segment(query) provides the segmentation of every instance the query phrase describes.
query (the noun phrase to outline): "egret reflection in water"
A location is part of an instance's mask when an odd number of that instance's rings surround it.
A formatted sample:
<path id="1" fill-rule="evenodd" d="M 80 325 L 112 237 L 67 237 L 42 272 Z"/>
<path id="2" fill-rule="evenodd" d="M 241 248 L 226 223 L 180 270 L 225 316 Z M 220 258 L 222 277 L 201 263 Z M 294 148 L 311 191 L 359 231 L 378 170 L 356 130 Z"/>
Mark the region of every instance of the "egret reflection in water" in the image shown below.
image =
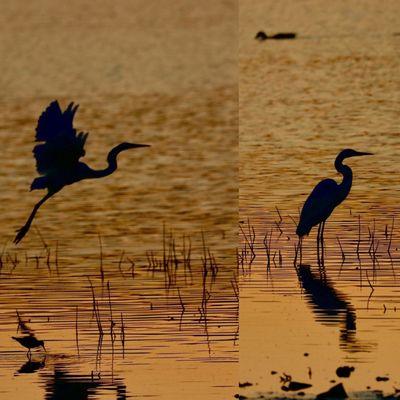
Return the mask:
<path id="1" fill-rule="evenodd" d="M 100 378 L 96 375 L 90 375 L 88 376 L 68 373 L 64 365 L 54 365 L 54 374 L 43 373 L 42 377 L 45 381 L 45 400 L 87 400 L 90 398 L 95 398 L 96 393 L 100 392 L 104 393 L 105 392 L 113 394 L 113 398 L 107 394 L 107 398 L 112 398 L 119 400 L 125 400 L 127 397 L 126 390 L 126 386 L 120 378 Z"/>
<path id="2" fill-rule="evenodd" d="M 324 264 L 324 230 L 326 221 L 337 206 L 345 200 L 349 193 L 352 186 L 353 174 L 351 168 L 342 162 L 347 158 L 368 155 L 372 155 L 372 153 L 360 152 L 350 149 L 345 149 L 340 152 L 336 158 L 334 164 L 337 171 L 343 175 L 343 181 L 339 184 L 332 179 L 324 179 L 315 186 L 305 202 L 302 209 L 299 223 L 297 227 L 296 234 L 299 236 L 300 244 L 303 236 L 308 235 L 311 230 L 314 226 L 318 225 L 317 243 L 317 254 L 318 264 Z"/>
<path id="3" fill-rule="evenodd" d="M 344 295 L 335 289 L 333 285 L 325 274 L 314 274 L 309 265 L 300 265 L 297 270 L 298 277 L 302 287 L 305 292 L 307 301 L 314 313 L 317 321 L 327 325 L 338 325 L 340 328 L 340 345 L 345 351 L 352 352 L 368 352 L 374 346 L 369 343 L 363 343 L 356 339 L 356 313 L 354 308 Z"/>
<path id="4" fill-rule="evenodd" d="M 117 167 L 117 157 L 120 152 L 133 148 L 148 147 L 149 145 L 124 142 L 112 148 L 107 157 L 108 166 L 101 170 L 95 170 L 79 160 L 85 153 L 84 146 L 89 133 L 77 132 L 73 125 L 73 118 L 79 106 L 71 102 L 63 112 L 57 101 L 53 101 L 40 116 L 36 129 L 36 142 L 43 142 L 35 146 L 33 150 L 36 161 L 36 167 L 40 177 L 34 179 L 31 185 L 31 190 L 47 189 L 48 193 L 35 205 L 26 223 L 17 232 L 14 243 L 19 243 L 27 233 L 36 214 L 41 205 L 64 187 L 84 179 L 93 179 L 105 177 L 116 171 Z"/>

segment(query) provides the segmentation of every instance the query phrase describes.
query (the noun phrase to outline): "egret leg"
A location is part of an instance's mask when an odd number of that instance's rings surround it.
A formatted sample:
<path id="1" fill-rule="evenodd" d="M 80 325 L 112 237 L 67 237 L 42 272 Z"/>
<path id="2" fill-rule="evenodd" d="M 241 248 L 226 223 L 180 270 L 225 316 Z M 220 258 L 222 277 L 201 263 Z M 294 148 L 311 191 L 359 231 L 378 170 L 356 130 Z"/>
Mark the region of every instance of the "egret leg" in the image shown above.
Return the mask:
<path id="1" fill-rule="evenodd" d="M 299 265 L 303 264 L 302 263 L 302 242 L 303 238 L 299 236 L 297 248 L 296 254 L 295 256 L 297 261 L 297 255 L 299 255 Z M 295 265 L 296 271 L 297 269 L 297 265 Z"/>
<path id="2" fill-rule="evenodd" d="M 322 223 L 321 236 L 321 262 L 323 268 L 324 266 L 324 236 L 325 222 L 327 221 L 323 221 Z"/>
<path id="3" fill-rule="evenodd" d="M 22 240 L 29 230 L 32 222 L 40 206 L 54 194 L 49 192 L 35 205 L 27 221 L 24 226 L 17 230 L 17 234 L 14 240 L 14 243 L 17 244 Z"/>
<path id="4" fill-rule="evenodd" d="M 302 265 L 302 249 L 303 237 L 299 237 L 299 242 L 298 247 L 299 245 L 300 259 L 300 265 Z"/>
<path id="5" fill-rule="evenodd" d="M 317 239 L 317 261 L 319 267 L 321 263 L 320 258 L 320 244 L 321 228 L 321 222 L 318 226 Z"/>

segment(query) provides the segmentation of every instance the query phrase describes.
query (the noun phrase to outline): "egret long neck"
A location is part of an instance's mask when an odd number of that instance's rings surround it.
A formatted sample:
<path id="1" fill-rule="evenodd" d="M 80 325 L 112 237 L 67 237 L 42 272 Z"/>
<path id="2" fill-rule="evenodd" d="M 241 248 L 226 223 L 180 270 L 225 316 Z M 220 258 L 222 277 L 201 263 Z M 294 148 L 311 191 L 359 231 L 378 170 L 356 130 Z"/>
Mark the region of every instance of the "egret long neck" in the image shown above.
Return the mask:
<path id="1" fill-rule="evenodd" d="M 335 167 L 337 171 L 343 175 L 343 178 L 341 183 L 339 186 L 341 190 L 342 194 L 342 198 L 341 201 L 342 201 L 346 198 L 350 191 L 352 184 L 353 175 L 352 172 L 351 168 L 348 166 L 343 164 L 343 158 L 339 157 L 337 157 L 335 161 Z"/>
<path id="2" fill-rule="evenodd" d="M 99 178 L 107 176 L 115 172 L 118 166 L 117 163 L 117 157 L 120 152 L 124 150 L 125 149 L 121 149 L 119 146 L 115 146 L 109 153 L 107 157 L 108 166 L 104 169 L 100 170 L 91 170 L 91 174 L 90 178 Z"/>

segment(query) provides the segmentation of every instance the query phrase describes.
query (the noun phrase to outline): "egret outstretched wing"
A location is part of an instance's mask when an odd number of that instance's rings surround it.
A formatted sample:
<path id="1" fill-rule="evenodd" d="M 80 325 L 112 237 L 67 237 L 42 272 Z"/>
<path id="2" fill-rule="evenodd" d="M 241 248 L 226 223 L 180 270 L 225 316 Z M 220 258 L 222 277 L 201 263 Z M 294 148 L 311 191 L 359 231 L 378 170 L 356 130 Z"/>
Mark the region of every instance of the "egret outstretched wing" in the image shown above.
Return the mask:
<path id="1" fill-rule="evenodd" d="M 58 101 L 53 101 L 40 116 L 36 130 L 36 141 L 45 143 L 38 144 L 34 147 L 33 152 L 36 159 L 36 167 L 39 174 L 46 175 L 52 172 L 70 171 L 78 161 L 85 153 L 84 146 L 88 133 L 79 132 L 78 135 L 73 127 L 73 119 L 78 106 L 70 103 L 63 113 L 60 107 Z"/>
<path id="2" fill-rule="evenodd" d="M 297 234 L 301 236 L 309 233 L 312 227 L 322 222 L 328 218 L 338 203 L 338 185 L 333 179 L 326 179 L 317 184 L 305 202 L 301 212 L 299 224 L 297 230 Z"/>
<path id="3" fill-rule="evenodd" d="M 134 148 L 147 147 L 149 145 L 124 142 L 111 149 L 107 157 L 108 166 L 104 169 L 95 170 L 79 160 L 85 153 L 84 147 L 88 134 L 81 132 L 77 133 L 73 126 L 73 119 L 78 107 L 71 102 L 63 112 L 58 102 L 53 100 L 40 116 L 36 129 L 36 141 L 41 142 L 34 147 L 33 152 L 36 159 L 37 170 L 41 176 L 34 179 L 31 185 L 31 190 L 38 190 L 47 189 L 47 193 L 34 206 L 25 224 L 17 232 L 14 243 L 19 243 L 27 233 L 40 207 L 64 187 L 85 179 L 96 179 L 111 175 L 117 168 L 117 156 L 123 151 Z"/>

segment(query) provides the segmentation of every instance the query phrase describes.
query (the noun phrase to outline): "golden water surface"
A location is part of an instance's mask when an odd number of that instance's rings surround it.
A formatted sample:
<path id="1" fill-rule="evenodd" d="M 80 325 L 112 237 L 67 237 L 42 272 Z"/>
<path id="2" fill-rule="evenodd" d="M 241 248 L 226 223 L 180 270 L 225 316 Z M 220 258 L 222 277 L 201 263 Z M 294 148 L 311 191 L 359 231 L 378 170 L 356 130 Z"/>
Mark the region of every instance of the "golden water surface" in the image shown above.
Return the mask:
<path id="1" fill-rule="evenodd" d="M 235 254 L 237 223 L 237 10 L 234 1 L 207 2 L 183 1 L 39 1 L 2 1 L 0 17 L 0 135 L 2 144 L 0 174 L 0 228 L 1 244 L 0 285 L 0 399 L 59 399 L 100 398 L 221 399 L 233 396 L 237 382 L 237 291 Z M 11 243 L 16 231 L 24 222 L 43 192 L 29 192 L 30 183 L 36 175 L 32 150 L 37 117 L 54 98 L 65 108 L 71 100 L 81 105 L 74 120 L 76 128 L 89 133 L 84 161 L 94 168 L 105 168 L 108 150 L 122 141 L 151 144 L 150 148 L 130 150 L 120 155 L 118 171 L 107 178 L 78 183 L 62 190 L 41 208 L 28 235 L 17 247 Z M 45 341 L 47 354 L 35 350 L 29 362 L 23 348 L 10 337 L 23 335 L 23 326 L 18 329 L 16 309 L 31 333 Z M 100 335 L 96 317 L 98 313 L 104 334 Z M 92 285 L 97 307 L 93 306 Z"/>
<path id="2" fill-rule="evenodd" d="M 284 374 L 290 375 L 293 381 L 313 384 L 303 392 L 308 399 L 340 382 L 350 396 L 377 397 L 371 390 L 391 394 L 400 386 L 398 346 L 400 319 L 399 272 L 399 172 L 400 142 L 399 127 L 400 51 L 399 28 L 400 4 L 396 1 L 270 1 L 240 1 L 240 36 L 239 40 L 240 74 L 239 122 L 240 130 L 240 213 L 244 232 L 250 237 L 246 219 L 254 227 L 256 257 L 251 265 L 244 261 L 240 298 L 240 381 L 253 384 L 239 390 L 247 398 L 273 398 L 298 397 L 296 393 L 282 390 Z M 374 156 L 347 159 L 354 172 L 353 188 L 349 197 L 331 216 L 326 226 L 326 246 L 325 269 L 321 272 L 316 263 L 315 231 L 305 240 L 302 263 L 312 265 L 296 273 L 294 260 L 297 241 L 295 226 L 303 202 L 318 181 L 325 178 L 341 179 L 334 169 L 333 162 L 338 152 L 345 148 L 374 152 Z M 259 29 L 271 33 L 294 31 L 298 33 L 297 40 L 257 42 L 254 37 Z M 337 366 L 351 365 L 356 369 L 349 378 L 339 378 L 335 373 Z M 270 254 L 270 268 L 263 241 L 266 233 Z M 390 231 L 394 216 L 394 228 L 390 246 Z M 377 381 L 376 377 L 387 377 L 388 381 Z M 247 242 L 242 234 L 242 247 Z"/>

